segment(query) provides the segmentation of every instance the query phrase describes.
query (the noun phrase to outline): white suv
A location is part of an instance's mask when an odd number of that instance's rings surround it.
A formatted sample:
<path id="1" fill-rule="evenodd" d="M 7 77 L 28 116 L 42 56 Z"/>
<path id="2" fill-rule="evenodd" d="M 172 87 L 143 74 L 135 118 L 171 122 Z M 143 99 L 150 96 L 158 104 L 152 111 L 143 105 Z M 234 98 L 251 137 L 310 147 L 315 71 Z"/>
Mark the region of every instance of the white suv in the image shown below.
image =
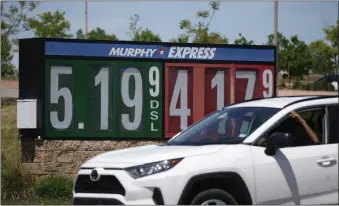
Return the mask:
<path id="1" fill-rule="evenodd" d="M 130 205 L 143 204 L 164 204 L 168 205 L 187 204 L 199 205 L 236 204 L 338 204 L 338 141 L 339 137 L 338 102 L 338 97 L 332 96 L 299 96 L 297 97 L 278 97 L 247 101 L 231 105 L 215 112 L 180 133 L 164 144 L 129 148 L 116 151 L 106 152 L 91 159 L 82 165 L 76 177 L 73 193 L 73 205 L 96 204 L 126 204 Z"/>

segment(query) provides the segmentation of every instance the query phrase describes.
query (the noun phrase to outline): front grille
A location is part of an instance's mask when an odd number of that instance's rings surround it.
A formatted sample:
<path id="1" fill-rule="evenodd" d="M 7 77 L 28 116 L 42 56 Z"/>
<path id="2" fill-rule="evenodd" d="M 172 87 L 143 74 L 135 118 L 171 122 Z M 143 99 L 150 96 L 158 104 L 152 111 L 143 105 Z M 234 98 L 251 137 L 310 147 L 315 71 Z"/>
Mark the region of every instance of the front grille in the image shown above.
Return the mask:
<path id="1" fill-rule="evenodd" d="M 79 175 L 76 181 L 75 186 L 75 193 L 97 193 L 116 194 L 125 195 L 125 190 L 119 181 L 115 176 L 109 175 L 102 175 L 99 181 L 94 181 L 91 180 L 89 175 Z"/>
<path id="2" fill-rule="evenodd" d="M 74 198 L 73 201 L 73 205 L 125 205 L 119 201 L 115 199 L 97 198 Z"/>

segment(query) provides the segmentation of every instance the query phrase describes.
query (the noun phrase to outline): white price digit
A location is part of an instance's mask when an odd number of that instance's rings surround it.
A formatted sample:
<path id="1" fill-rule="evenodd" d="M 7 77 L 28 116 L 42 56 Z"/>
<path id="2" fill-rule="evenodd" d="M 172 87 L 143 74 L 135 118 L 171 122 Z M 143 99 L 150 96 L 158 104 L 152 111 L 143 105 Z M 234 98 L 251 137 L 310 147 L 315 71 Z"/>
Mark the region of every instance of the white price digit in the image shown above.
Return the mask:
<path id="1" fill-rule="evenodd" d="M 50 114 L 50 121 L 53 127 L 57 129 L 67 129 L 70 125 L 71 124 L 73 111 L 72 112 L 73 107 L 72 96 L 71 92 L 68 87 L 63 87 L 59 89 L 59 75 L 68 75 L 72 74 L 72 67 L 62 66 L 52 66 L 51 69 L 51 76 L 50 99 L 50 103 L 52 104 L 56 104 L 59 102 L 59 98 L 62 96 L 64 99 L 64 120 L 62 121 L 59 120 L 57 111 L 51 111 Z"/>
<path id="2" fill-rule="evenodd" d="M 211 87 L 212 89 L 216 87 L 217 87 L 217 109 L 224 107 L 224 71 L 218 71 L 215 76 L 212 80 L 211 83 Z"/>
<path id="3" fill-rule="evenodd" d="M 169 115 L 172 116 L 180 116 L 180 129 L 183 130 L 187 128 L 188 122 L 188 116 L 192 115 L 191 114 L 191 110 L 188 107 L 188 74 L 186 70 L 179 70 L 176 81 L 172 97 L 170 104 L 170 108 Z M 179 93 L 180 95 L 180 109 L 177 109 L 176 106 L 177 103 L 179 98 Z"/>
<path id="4" fill-rule="evenodd" d="M 136 130 L 140 126 L 142 114 L 142 82 L 142 77 L 138 69 L 134 68 L 127 68 L 123 73 L 121 81 L 121 92 L 123 103 L 128 107 L 133 107 L 135 108 L 134 119 L 131 123 L 129 119 L 130 114 L 122 114 L 122 123 L 125 129 L 130 130 Z M 135 94 L 133 99 L 130 98 L 129 91 L 129 81 L 131 76 L 133 76 L 135 81 Z"/>
<path id="5" fill-rule="evenodd" d="M 265 89 L 268 89 L 268 91 L 263 91 L 263 96 L 266 97 L 272 97 L 273 89 L 273 75 L 271 70 L 267 69 L 268 70 L 264 70 L 263 75 L 263 85 Z"/>
<path id="6" fill-rule="evenodd" d="M 108 110 L 109 104 L 108 106 L 109 100 L 107 92 L 109 91 L 109 68 L 103 67 L 105 68 L 101 68 L 100 72 L 96 75 L 95 80 L 95 86 L 101 85 L 101 95 L 100 118 L 101 122 L 100 123 L 100 128 L 103 130 L 107 130 L 108 128 L 108 120 L 109 114 Z"/>
<path id="7" fill-rule="evenodd" d="M 236 78 L 243 78 L 248 79 L 247 87 L 246 89 L 245 100 L 249 100 L 253 98 L 254 89 L 256 77 L 256 72 L 248 71 L 237 71 L 236 74 Z"/>
<path id="8" fill-rule="evenodd" d="M 154 66 L 152 66 L 149 71 L 149 81 L 150 85 L 154 87 L 155 88 L 150 88 L 149 91 L 150 91 L 150 95 L 153 97 L 157 97 L 159 94 L 159 80 L 160 76 L 158 67 Z"/>

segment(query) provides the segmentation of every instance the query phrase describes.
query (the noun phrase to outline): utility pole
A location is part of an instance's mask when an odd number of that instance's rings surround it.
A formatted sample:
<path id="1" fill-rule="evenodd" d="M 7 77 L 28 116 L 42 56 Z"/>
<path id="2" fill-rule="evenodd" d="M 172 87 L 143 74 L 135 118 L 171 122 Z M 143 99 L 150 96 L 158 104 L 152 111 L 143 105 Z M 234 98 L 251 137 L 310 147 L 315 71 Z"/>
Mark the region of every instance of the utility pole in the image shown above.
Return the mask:
<path id="1" fill-rule="evenodd" d="M 278 96 L 278 89 L 279 83 L 278 78 L 279 80 L 278 63 L 278 54 L 279 50 L 278 43 L 278 0 L 274 0 L 274 44 L 276 47 L 276 79 L 276 96 Z"/>
<path id="2" fill-rule="evenodd" d="M 88 3 L 89 2 L 85 1 L 85 39 L 88 39 Z"/>

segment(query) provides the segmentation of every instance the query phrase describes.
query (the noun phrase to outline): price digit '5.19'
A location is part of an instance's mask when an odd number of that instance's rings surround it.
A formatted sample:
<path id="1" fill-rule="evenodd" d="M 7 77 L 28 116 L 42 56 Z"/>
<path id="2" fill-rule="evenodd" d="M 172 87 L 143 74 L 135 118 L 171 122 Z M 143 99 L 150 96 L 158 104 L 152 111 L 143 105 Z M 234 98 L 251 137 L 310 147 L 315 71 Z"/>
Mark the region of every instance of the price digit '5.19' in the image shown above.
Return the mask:
<path id="1" fill-rule="evenodd" d="M 121 81 L 121 94 L 124 105 L 128 107 L 134 107 L 135 111 L 134 116 L 134 120 L 132 121 L 129 120 L 129 114 L 122 114 L 121 119 L 122 117 L 122 123 L 125 129 L 130 130 L 136 130 L 140 125 L 142 117 L 143 100 L 143 96 L 142 89 L 143 88 L 142 81 L 142 77 L 138 69 L 134 68 L 127 68 L 123 73 Z M 135 93 L 133 98 L 130 98 L 129 91 L 129 86 L 130 86 L 129 82 L 131 77 L 133 77 L 135 82 L 135 87 L 134 89 Z"/>
<path id="2" fill-rule="evenodd" d="M 108 124 L 109 120 L 108 121 L 109 116 L 108 112 L 109 108 L 109 99 L 107 93 L 109 90 L 109 68 L 105 67 L 102 67 L 100 71 L 95 77 L 95 86 L 98 86 L 100 83 L 101 88 L 100 105 L 100 129 L 105 130 L 107 130 L 109 126 Z"/>
<path id="3" fill-rule="evenodd" d="M 71 75 L 72 73 L 72 67 L 62 66 L 53 66 L 51 67 L 50 76 L 51 80 L 50 87 L 50 103 L 53 104 L 58 104 L 59 102 L 60 97 L 63 97 L 64 101 L 64 118 L 63 120 L 59 120 L 58 113 L 57 111 L 50 111 L 50 122 L 53 127 L 57 129 L 68 129 L 72 121 L 73 109 L 73 103 L 72 94 L 69 88 L 65 87 L 59 88 L 59 77 L 62 75 Z"/>

